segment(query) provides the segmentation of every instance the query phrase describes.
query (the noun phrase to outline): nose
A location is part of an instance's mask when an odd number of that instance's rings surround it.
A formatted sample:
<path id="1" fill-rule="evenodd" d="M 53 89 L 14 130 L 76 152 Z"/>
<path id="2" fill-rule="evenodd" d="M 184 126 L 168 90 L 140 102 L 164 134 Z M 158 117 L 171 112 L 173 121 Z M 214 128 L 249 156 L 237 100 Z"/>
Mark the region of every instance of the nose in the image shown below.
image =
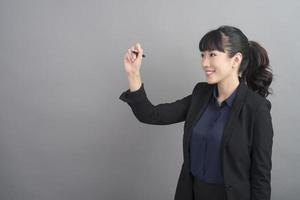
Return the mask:
<path id="1" fill-rule="evenodd" d="M 201 60 L 201 64 L 203 68 L 209 68 L 210 67 L 210 63 L 208 58 L 205 57 L 207 56 L 203 56 Z"/>

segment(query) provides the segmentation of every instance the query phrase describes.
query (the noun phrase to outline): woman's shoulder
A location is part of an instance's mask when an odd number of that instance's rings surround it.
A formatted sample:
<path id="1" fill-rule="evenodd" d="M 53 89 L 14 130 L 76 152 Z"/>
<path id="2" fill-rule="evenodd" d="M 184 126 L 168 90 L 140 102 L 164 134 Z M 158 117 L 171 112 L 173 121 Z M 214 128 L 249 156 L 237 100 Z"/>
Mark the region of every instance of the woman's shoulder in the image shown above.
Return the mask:
<path id="1" fill-rule="evenodd" d="M 271 110 L 272 105 L 270 100 L 263 96 L 257 93 L 251 89 L 247 87 L 247 95 L 245 99 L 245 103 L 249 105 L 254 108 L 258 108 L 262 106 L 267 106 L 268 109 Z"/>
<path id="2" fill-rule="evenodd" d="M 246 97 L 244 98 L 245 102 L 244 103 L 254 109 L 263 105 L 268 107 L 269 109 L 270 110 L 272 106 L 271 102 L 267 98 L 262 96 L 251 89 L 244 83 L 244 87 L 239 87 L 247 91 L 243 94 L 246 94 Z M 215 84 L 209 84 L 206 82 L 197 82 L 194 87 L 193 93 L 196 92 L 207 92 L 213 88 Z"/>
<path id="3" fill-rule="evenodd" d="M 193 92 L 206 91 L 212 88 L 214 86 L 211 84 L 206 83 L 208 82 L 197 82 L 194 87 Z"/>

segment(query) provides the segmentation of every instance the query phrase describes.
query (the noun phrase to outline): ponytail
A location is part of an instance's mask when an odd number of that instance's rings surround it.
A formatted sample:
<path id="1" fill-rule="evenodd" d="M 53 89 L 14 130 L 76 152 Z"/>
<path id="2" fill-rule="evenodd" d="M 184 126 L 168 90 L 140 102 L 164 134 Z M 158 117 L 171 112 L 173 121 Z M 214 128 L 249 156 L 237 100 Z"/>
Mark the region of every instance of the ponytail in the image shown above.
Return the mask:
<path id="1" fill-rule="evenodd" d="M 249 61 L 247 66 L 246 69 L 242 72 L 241 79 L 247 82 L 247 86 L 251 88 L 252 90 L 265 97 L 272 93 L 269 88 L 270 85 L 272 81 L 273 77 L 271 70 L 269 66 L 269 59 L 267 53 L 267 51 L 258 43 L 254 41 L 249 41 Z"/>

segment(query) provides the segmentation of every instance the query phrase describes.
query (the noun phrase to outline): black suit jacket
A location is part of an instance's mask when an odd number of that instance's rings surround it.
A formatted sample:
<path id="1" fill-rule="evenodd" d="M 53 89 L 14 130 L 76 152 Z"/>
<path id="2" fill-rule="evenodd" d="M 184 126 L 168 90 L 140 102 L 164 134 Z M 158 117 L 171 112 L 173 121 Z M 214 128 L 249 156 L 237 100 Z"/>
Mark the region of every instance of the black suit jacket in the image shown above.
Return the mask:
<path id="1" fill-rule="evenodd" d="M 270 116 L 271 105 L 270 101 L 254 92 L 247 87 L 246 83 L 240 82 L 229 116 L 227 123 L 225 126 L 221 146 L 221 167 L 224 178 L 226 191 L 226 196 L 228 200 L 270 200 L 271 196 L 271 171 L 272 163 L 271 159 L 273 139 L 273 131 L 271 115 Z M 172 102 L 153 105 L 149 100 L 144 89 L 144 84 L 136 91 L 130 92 L 129 89 L 121 94 L 120 99 L 128 103 L 137 119 L 143 123 L 150 124 L 163 125 L 172 124 L 184 121 L 183 150 L 183 161 L 177 185 L 174 200 L 193 200 L 193 177 L 190 172 L 189 147 L 189 142 L 191 130 L 205 109 L 213 92 L 213 85 L 203 82 L 198 82 L 194 88 L 192 94 Z"/>

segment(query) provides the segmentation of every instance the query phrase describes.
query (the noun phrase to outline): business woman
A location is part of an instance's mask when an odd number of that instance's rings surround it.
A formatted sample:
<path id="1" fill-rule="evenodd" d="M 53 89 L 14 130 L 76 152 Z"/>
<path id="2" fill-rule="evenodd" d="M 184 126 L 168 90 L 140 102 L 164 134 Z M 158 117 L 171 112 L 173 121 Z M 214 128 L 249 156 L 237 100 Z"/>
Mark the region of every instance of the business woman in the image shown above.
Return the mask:
<path id="1" fill-rule="evenodd" d="M 124 57 L 124 64 L 129 82 L 129 89 L 123 92 L 119 98 L 130 106 L 135 116 L 140 122 L 149 124 L 164 125 L 176 123 L 184 121 L 183 150 L 183 161 L 175 193 L 174 200 L 271 200 L 271 180 L 273 132 L 271 113 L 271 102 L 265 98 L 271 93 L 269 86 L 272 81 L 272 75 L 266 50 L 261 45 L 254 41 L 249 41 L 239 28 L 228 26 L 222 26 L 205 34 L 200 41 L 199 48 L 201 55 L 201 66 L 206 76 L 207 82 L 199 82 L 195 85 L 191 94 L 172 102 L 153 105 L 147 97 L 140 73 L 143 51 L 139 42 L 130 48 Z"/>

